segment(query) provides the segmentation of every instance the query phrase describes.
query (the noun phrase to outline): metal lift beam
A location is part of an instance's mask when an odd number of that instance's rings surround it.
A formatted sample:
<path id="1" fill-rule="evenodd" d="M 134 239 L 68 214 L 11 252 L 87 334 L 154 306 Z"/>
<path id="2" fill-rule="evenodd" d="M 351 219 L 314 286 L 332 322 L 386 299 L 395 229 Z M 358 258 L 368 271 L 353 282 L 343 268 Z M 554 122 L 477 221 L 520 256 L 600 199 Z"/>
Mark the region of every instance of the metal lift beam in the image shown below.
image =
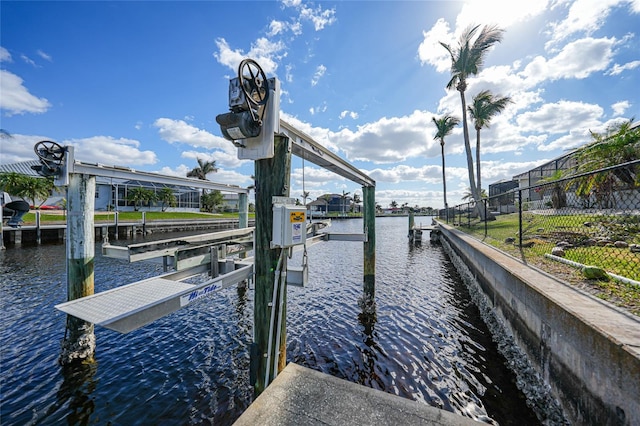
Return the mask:
<path id="1" fill-rule="evenodd" d="M 280 120 L 280 126 L 281 132 L 287 136 L 292 142 L 292 153 L 297 156 L 359 184 L 365 187 L 375 187 L 375 181 L 367 175 L 320 144 L 307 134 L 297 129 L 290 124 L 283 120 Z"/>
<path id="2" fill-rule="evenodd" d="M 216 232 L 163 240 L 131 244 L 126 246 L 119 246 L 106 243 L 102 244 L 102 252 L 106 257 L 125 259 L 131 262 L 156 258 L 166 256 L 174 256 L 176 252 L 183 250 L 188 247 L 226 243 L 233 243 L 234 240 L 242 240 L 252 237 L 254 228 L 250 227 Z"/>
<path id="3" fill-rule="evenodd" d="M 234 185 L 230 185 L 212 182 L 205 180 L 186 178 L 174 176 L 170 176 L 154 173 L 134 170 L 127 167 L 113 166 L 108 166 L 100 164 L 94 164 L 78 161 L 73 161 L 69 166 L 69 173 L 75 173 L 129 180 L 134 180 L 164 184 L 189 187 L 214 190 L 237 193 L 248 194 L 249 189 Z"/>

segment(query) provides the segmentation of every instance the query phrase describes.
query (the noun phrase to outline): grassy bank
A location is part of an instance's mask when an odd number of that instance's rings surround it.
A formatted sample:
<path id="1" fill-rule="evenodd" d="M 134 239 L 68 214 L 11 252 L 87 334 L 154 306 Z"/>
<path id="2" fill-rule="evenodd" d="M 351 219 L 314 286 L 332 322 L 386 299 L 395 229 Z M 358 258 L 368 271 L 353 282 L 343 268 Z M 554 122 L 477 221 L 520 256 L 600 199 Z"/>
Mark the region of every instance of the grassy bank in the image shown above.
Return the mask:
<path id="1" fill-rule="evenodd" d="M 499 215 L 495 221 L 486 222 L 486 236 L 484 222 L 472 221 L 471 226 L 459 226 L 460 230 L 470 234 L 482 241 L 553 275 L 640 316 L 640 287 L 614 280 L 604 281 L 586 279 L 578 269 L 544 257 L 561 241 L 571 242 L 576 247 L 565 250 L 565 258 L 584 265 L 595 265 L 607 271 L 640 282 L 640 254 L 631 252 L 628 248 L 619 248 L 610 244 L 605 246 L 593 245 L 585 246 L 579 245 L 589 239 L 594 239 L 605 233 L 615 239 L 623 239 L 630 244 L 640 244 L 637 219 L 628 220 L 624 217 L 614 220 L 595 215 L 540 215 L 527 212 L 523 216 L 522 240 L 525 247 L 521 249 L 518 243 L 519 223 L 517 214 Z"/>

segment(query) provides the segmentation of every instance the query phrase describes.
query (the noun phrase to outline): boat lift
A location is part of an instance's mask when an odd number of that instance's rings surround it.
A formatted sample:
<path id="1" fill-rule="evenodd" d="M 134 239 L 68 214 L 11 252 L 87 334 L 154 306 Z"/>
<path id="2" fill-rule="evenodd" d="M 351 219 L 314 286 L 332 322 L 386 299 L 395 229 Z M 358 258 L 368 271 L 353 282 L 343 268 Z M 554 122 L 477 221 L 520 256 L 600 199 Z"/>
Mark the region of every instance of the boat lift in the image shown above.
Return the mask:
<path id="1" fill-rule="evenodd" d="M 90 294 L 72 296 L 69 286 L 70 301 L 54 306 L 74 318 L 122 333 L 128 333 L 201 299 L 243 281 L 257 279 L 254 259 L 228 255 L 245 253 L 254 248 L 258 237 L 248 225 L 248 188 L 137 171 L 127 168 L 84 163 L 73 160 L 73 147 L 62 147 L 52 142 L 37 143 L 35 151 L 41 161 L 40 174 L 55 177 L 57 186 L 68 185 L 70 206 L 88 203 L 81 207 L 70 207 L 69 217 L 75 221 L 69 226 L 67 257 L 68 265 L 83 264 L 77 260 L 90 260 L 91 270 L 74 272 L 78 277 L 91 275 Z M 93 249 L 89 252 L 82 250 L 93 243 L 93 235 L 89 236 L 87 222 L 92 222 L 91 192 L 95 176 L 140 180 L 232 192 L 240 194 L 240 229 L 231 230 L 202 235 L 120 246 L 105 243 L 102 247 L 103 255 L 133 262 L 162 258 L 165 270 L 164 274 L 93 295 Z M 318 228 L 304 234 L 305 247 L 320 241 L 364 241 L 364 297 L 373 302 L 375 265 L 375 181 L 355 167 L 288 123 L 279 119 L 278 84 L 277 79 L 266 80 L 261 69 L 255 74 L 252 61 L 243 61 L 239 71 L 240 77 L 231 81 L 229 94 L 231 111 L 216 118 L 224 133 L 239 149 L 239 157 L 254 159 L 268 158 L 273 151 L 274 135 L 291 140 L 291 153 L 361 185 L 363 189 L 365 216 L 363 234 L 318 233 Z M 284 202 L 280 216 L 289 232 L 299 233 L 302 223 L 306 226 L 305 213 L 299 213 L 290 201 Z M 299 271 L 290 271 L 289 276 L 301 275 L 300 282 L 286 282 L 290 285 L 304 285 L 306 271 L 304 267 Z M 304 246 L 280 242 L 279 246 L 289 253 Z M 81 338 L 82 326 L 77 326 L 75 331 L 67 325 L 76 335 L 69 339 L 70 346 Z M 243 64 L 251 67 L 249 75 L 243 75 Z M 74 251 L 80 252 L 81 259 L 70 259 Z M 264 128 L 260 134 L 254 127 L 257 123 Z M 299 234 L 286 236 L 295 240 Z M 248 88 L 250 92 L 237 95 Z"/>

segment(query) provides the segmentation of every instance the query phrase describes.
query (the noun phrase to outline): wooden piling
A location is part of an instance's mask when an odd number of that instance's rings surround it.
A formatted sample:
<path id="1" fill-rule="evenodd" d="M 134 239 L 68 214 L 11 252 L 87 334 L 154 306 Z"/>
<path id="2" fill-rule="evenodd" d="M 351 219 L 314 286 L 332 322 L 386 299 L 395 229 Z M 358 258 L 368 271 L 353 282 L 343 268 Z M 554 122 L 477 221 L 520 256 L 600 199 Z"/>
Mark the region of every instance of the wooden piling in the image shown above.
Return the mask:
<path id="1" fill-rule="evenodd" d="M 95 192 L 95 177 L 82 174 L 70 174 L 67 192 L 67 240 L 66 244 L 68 301 L 94 294 L 94 214 Z M 63 366 L 75 362 L 92 362 L 95 351 L 95 337 L 93 324 L 68 315 L 65 335 L 62 345 L 62 351 L 59 361 Z"/>
<path id="2" fill-rule="evenodd" d="M 239 227 L 240 229 L 248 227 L 248 194 L 244 193 L 239 193 L 239 202 L 238 206 L 239 212 Z"/>
<path id="3" fill-rule="evenodd" d="M 375 221 L 375 186 L 366 186 L 362 188 L 363 192 L 363 204 L 364 210 L 363 215 L 363 219 L 364 232 L 367 238 L 364 244 L 364 270 L 363 297 L 362 299 L 363 313 L 368 306 L 375 310 L 375 260 L 376 256 Z"/>
<path id="4" fill-rule="evenodd" d="M 411 241 L 413 241 L 414 233 L 415 222 L 414 215 L 413 211 L 410 211 L 409 214 L 408 219 L 409 217 L 408 231 L 408 235 Z"/>
<path id="5" fill-rule="evenodd" d="M 275 136 L 274 158 L 255 160 L 256 193 L 255 236 L 254 248 L 255 260 L 254 343 L 251 352 L 251 360 L 255 395 L 259 395 L 266 387 L 265 379 L 269 342 L 269 332 L 271 309 L 279 310 L 278 306 L 269 307 L 273 296 L 275 272 L 282 249 L 278 248 L 271 249 L 273 219 L 272 196 L 289 196 L 290 191 L 289 186 L 291 163 L 291 142 L 286 136 Z M 286 364 L 286 293 L 283 298 L 282 317 L 280 324 L 280 342 L 275 342 L 278 330 L 273 331 L 271 346 L 272 350 L 271 357 L 273 360 L 279 350 L 278 367 L 279 372 Z M 281 269 L 286 270 L 286 255 Z M 273 378 L 273 372 L 269 375 Z"/>

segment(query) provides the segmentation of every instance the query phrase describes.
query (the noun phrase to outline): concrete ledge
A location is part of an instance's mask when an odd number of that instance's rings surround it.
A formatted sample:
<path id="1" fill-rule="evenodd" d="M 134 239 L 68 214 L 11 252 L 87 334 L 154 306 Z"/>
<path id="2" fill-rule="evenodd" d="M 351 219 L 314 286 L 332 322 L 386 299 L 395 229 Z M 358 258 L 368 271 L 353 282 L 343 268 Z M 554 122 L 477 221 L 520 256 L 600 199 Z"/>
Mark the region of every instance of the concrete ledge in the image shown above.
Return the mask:
<path id="1" fill-rule="evenodd" d="M 242 415 L 233 425 L 239 426 L 250 425 L 273 426 L 354 425 L 477 425 L 478 423 L 468 418 L 433 407 L 333 377 L 295 364 L 290 363 Z"/>
<path id="2" fill-rule="evenodd" d="M 517 343 L 528 356 L 533 366 L 550 386 L 572 423 L 600 425 L 640 425 L 640 319 L 536 269 L 449 226 L 441 225 L 441 234 L 471 271 L 498 316 L 510 329 Z"/>

